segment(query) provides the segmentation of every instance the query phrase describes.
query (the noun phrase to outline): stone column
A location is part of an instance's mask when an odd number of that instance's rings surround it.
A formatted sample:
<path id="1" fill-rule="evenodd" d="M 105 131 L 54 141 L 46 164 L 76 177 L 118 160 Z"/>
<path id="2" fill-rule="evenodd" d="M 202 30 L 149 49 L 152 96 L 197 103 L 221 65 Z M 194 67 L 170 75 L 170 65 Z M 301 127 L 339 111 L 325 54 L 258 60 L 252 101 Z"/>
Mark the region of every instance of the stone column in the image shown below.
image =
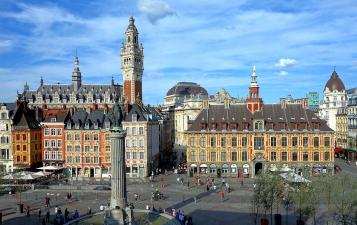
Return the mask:
<path id="1" fill-rule="evenodd" d="M 111 174 L 112 172 L 111 185 L 112 183 L 111 192 L 111 208 L 114 209 L 118 207 L 121 209 L 125 208 L 127 204 L 126 181 L 126 176 L 125 153 L 125 133 L 121 127 L 116 127 L 111 130 L 112 158 L 112 169 Z"/>

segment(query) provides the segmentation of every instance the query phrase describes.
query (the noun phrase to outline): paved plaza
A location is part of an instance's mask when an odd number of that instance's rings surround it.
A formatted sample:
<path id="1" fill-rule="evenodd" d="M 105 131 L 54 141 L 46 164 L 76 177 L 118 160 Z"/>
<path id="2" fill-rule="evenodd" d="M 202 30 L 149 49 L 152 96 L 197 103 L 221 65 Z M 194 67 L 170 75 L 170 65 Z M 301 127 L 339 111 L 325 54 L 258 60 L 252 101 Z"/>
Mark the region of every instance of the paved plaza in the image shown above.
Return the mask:
<path id="1" fill-rule="evenodd" d="M 189 187 L 187 187 L 187 176 L 170 173 L 169 175 L 157 175 L 152 183 L 148 180 L 129 180 L 128 189 L 128 196 L 129 202 L 132 202 L 136 208 L 143 209 L 148 205 L 151 207 L 166 209 L 174 208 L 192 216 L 194 225 L 208 225 L 237 224 L 248 225 L 253 224 L 252 208 L 250 203 L 253 195 L 253 179 L 244 179 L 244 187 L 240 188 L 240 181 L 236 178 L 227 178 L 226 180 L 232 188 L 232 193 L 226 193 L 223 203 L 219 194 L 221 180 L 216 177 L 217 191 L 211 190 L 207 192 L 205 185 L 195 186 L 193 178 L 189 178 Z M 38 209 L 42 208 L 42 215 L 46 214 L 45 203 L 45 197 L 49 196 L 51 200 L 50 214 L 54 215 L 56 206 L 63 210 L 66 208 L 71 212 L 77 209 L 81 215 L 86 214 L 89 206 L 93 212 L 98 212 L 100 205 L 107 205 L 110 197 L 110 191 L 96 191 L 92 189 L 96 186 L 83 183 L 81 190 L 78 190 L 76 185 L 61 185 L 51 186 L 50 189 L 46 189 L 23 192 L 21 195 L 21 200 L 25 205 L 29 205 L 32 210 L 29 218 L 24 214 L 16 213 L 16 208 L 20 195 L 4 195 L 0 197 L 0 209 L 3 213 L 4 217 L 4 225 L 10 225 L 25 224 L 34 225 L 40 224 L 38 216 Z M 283 225 L 287 219 L 290 224 L 295 224 L 293 210 L 289 211 L 287 217 L 285 209 L 277 209 L 283 216 Z M 357 170 L 356 166 L 345 165 L 344 161 L 336 161 L 346 173 L 357 175 Z M 158 189 L 164 194 L 164 199 L 156 201 L 151 201 L 151 192 Z M 67 201 L 65 198 L 67 192 L 72 192 L 72 201 Z M 134 197 L 135 192 L 139 195 L 139 199 L 135 202 Z M 183 184 L 177 181 L 178 176 L 183 178 Z M 165 186 L 161 188 L 162 179 Z M 327 215 L 319 215 L 322 217 Z"/>

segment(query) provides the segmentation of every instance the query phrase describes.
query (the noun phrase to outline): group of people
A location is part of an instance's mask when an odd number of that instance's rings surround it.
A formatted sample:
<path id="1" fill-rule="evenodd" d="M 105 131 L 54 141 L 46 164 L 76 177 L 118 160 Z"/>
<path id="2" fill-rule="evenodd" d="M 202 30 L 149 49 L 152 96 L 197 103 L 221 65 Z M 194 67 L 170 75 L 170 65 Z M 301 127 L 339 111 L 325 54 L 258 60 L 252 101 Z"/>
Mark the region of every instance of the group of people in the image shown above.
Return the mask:
<path id="1" fill-rule="evenodd" d="M 177 213 L 175 209 L 172 209 L 172 216 L 176 218 L 182 225 L 190 225 L 194 224 L 192 222 L 192 217 L 185 215 L 183 211 L 178 210 Z"/>

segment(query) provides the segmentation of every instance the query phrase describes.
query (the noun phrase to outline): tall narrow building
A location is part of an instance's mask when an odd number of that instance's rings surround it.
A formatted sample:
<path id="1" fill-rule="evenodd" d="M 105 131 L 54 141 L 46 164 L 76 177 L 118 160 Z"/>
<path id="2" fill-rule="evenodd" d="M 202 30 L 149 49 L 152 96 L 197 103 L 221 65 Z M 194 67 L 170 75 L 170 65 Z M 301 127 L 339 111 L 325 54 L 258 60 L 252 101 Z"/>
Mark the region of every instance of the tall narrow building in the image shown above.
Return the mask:
<path id="1" fill-rule="evenodd" d="M 144 68 L 143 65 L 143 47 L 141 43 L 139 46 L 139 34 L 137 29 L 134 23 L 135 21 L 133 17 L 130 17 L 129 21 L 129 25 L 127 29 L 125 34 L 126 36 L 125 43 L 122 44 L 121 51 L 121 70 L 123 78 L 123 101 L 130 104 L 134 104 L 142 100 L 142 77 Z"/>

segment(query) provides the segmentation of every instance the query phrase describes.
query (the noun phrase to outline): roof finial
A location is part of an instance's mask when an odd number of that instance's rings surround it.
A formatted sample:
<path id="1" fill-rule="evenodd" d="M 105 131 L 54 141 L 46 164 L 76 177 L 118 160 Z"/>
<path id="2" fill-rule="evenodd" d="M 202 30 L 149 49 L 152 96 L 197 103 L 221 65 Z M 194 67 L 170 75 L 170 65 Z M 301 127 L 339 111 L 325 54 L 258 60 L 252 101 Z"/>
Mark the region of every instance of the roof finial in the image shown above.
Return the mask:
<path id="1" fill-rule="evenodd" d="M 114 85 L 114 76 L 112 74 L 112 80 L 111 81 L 113 87 Z"/>
<path id="2" fill-rule="evenodd" d="M 43 77 L 41 76 L 40 82 L 40 86 L 43 86 L 44 84 Z"/>

